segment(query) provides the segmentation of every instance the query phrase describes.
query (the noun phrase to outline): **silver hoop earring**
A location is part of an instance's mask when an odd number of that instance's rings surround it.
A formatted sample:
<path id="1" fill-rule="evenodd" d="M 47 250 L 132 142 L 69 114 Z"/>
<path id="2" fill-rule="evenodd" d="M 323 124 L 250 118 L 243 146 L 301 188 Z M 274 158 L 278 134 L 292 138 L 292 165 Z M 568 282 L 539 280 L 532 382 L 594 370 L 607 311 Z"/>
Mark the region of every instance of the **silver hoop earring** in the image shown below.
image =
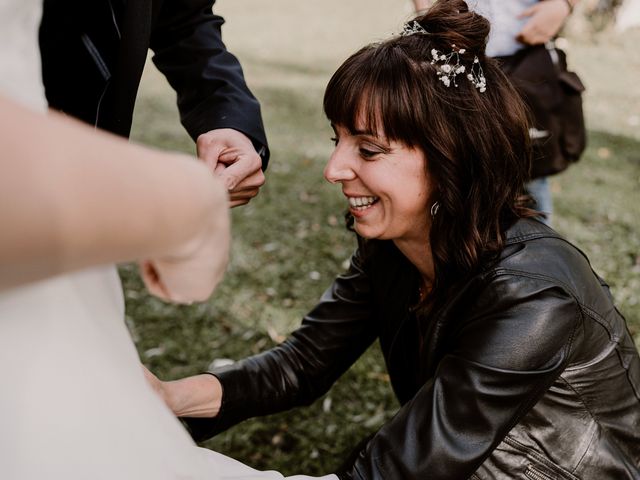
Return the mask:
<path id="1" fill-rule="evenodd" d="M 438 201 L 437 201 L 432 204 L 430 211 L 432 217 L 435 217 L 439 209 L 440 205 Z"/>

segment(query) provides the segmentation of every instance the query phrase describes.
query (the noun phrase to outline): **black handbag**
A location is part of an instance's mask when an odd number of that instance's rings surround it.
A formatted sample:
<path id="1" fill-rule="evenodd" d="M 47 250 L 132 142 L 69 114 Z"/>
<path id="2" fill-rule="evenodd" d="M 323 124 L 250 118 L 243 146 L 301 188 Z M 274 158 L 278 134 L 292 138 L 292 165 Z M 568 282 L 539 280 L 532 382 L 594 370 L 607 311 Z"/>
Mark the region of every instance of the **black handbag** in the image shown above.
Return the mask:
<path id="1" fill-rule="evenodd" d="M 585 88 L 577 74 L 567 70 L 566 55 L 562 50 L 558 49 L 551 42 L 545 45 L 527 47 L 510 56 L 497 58 L 504 72 L 519 92 L 530 110 L 532 123 L 530 130 L 533 151 L 531 179 L 555 174 L 564 170 L 572 163 L 578 161 L 586 146 L 586 132 L 581 95 Z"/>

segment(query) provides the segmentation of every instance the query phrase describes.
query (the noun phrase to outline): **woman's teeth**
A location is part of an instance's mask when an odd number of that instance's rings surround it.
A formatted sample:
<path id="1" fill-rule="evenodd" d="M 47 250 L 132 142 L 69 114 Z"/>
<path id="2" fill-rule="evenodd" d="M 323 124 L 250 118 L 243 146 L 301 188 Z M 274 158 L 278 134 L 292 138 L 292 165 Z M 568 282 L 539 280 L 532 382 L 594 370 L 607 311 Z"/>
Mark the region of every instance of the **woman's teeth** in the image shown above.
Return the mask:
<path id="1" fill-rule="evenodd" d="M 350 207 L 355 209 L 362 210 L 371 206 L 378 198 L 374 196 L 368 196 L 366 197 L 349 197 L 348 199 Z"/>

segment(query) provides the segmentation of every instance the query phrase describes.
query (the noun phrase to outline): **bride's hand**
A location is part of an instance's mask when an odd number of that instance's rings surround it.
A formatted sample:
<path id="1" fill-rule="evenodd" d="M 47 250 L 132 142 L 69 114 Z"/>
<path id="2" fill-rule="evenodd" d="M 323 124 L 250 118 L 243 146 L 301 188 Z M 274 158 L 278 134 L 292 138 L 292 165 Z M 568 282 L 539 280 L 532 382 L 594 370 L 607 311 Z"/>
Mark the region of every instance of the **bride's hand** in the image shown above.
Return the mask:
<path id="1" fill-rule="evenodd" d="M 200 231 L 187 242 L 174 249 L 168 254 L 140 262 L 141 275 L 150 293 L 163 299 L 178 303 L 189 303 L 206 300 L 223 277 L 227 264 L 230 245 L 230 224 L 226 193 L 221 183 L 216 179 L 218 205 L 201 222 Z"/>

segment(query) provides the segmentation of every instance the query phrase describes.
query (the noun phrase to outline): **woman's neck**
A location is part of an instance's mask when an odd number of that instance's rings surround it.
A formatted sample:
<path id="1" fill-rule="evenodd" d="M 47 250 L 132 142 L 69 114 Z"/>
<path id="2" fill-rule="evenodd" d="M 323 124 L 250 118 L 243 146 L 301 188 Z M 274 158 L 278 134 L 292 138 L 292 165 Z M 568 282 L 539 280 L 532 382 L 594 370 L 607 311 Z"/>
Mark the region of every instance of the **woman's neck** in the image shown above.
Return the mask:
<path id="1" fill-rule="evenodd" d="M 402 253 L 416 268 L 420 274 L 425 286 L 429 290 L 435 278 L 435 273 L 432 254 L 429 241 L 427 236 L 427 239 L 423 238 L 419 239 L 398 239 L 393 241 L 396 246 Z"/>

